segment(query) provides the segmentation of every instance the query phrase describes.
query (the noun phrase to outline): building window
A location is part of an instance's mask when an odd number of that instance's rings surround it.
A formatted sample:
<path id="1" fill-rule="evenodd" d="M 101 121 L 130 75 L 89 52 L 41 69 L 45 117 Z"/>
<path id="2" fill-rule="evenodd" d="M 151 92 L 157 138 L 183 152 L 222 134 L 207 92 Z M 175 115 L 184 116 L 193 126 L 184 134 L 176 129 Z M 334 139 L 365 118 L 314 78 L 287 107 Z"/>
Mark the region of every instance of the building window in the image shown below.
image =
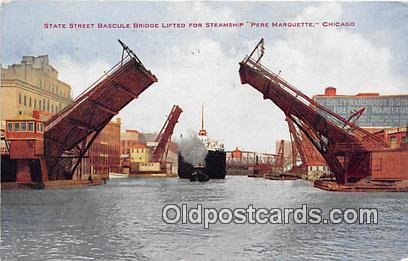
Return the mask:
<path id="1" fill-rule="evenodd" d="M 50 109 L 50 102 L 48 98 L 47 103 L 47 110 L 49 113 Z"/>
<path id="2" fill-rule="evenodd" d="M 391 136 L 390 139 L 390 147 L 392 148 L 396 148 L 397 146 L 397 137 L 395 136 Z"/>
<path id="3" fill-rule="evenodd" d="M 54 113 L 54 107 L 52 103 L 51 106 L 51 112 Z"/>
<path id="4" fill-rule="evenodd" d="M 26 132 L 27 130 L 27 123 L 26 122 L 22 122 L 21 125 L 21 130 L 22 132 Z"/>
<path id="5" fill-rule="evenodd" d="M 43 132 L 43 123 L 37 123 L 37 132 Z"/>
<path id="6" fill-rule="evenodd" d="M 37 105 L 37 101 L 38 100 L 34 99 L 34 109 L 36 109 Z"/>
<path id="7" fill-rule="evenodd" d="M 30 96 L 29 101 L 29 106 L 31 109 L 32 105 L 32 100 Z"/>
<path id="8" fill-rule="evenodd" d="M 23 102 L 24 106 L 28 105 L 26 104 L 27 98 L 26 100 L 26 95 L 24 95 Z"/>
<path id="9" fill-rule="evenodd" d="M 22 100 L 22 96 L 23 95 L 19 94 L 19 104 L 21 104 Z"/>
<path id="10" fill-rule="evenodd" d="M 39 100 L 39 108 L 41 111 L 41 107 L 42 103 L 41 100 Z"/>
<path id="11" fill-rule="evenodd" d="M 29 122 L 28 125 L 28 131 L 30 132 L 34 132 L 34 122 Z"/>
<path id="12" fill-rule="evenodd" d="M 7 131 L 11 132 L 13 130 L 12 126 L 14 125 L 10 122 L 8 123 L 7 124 Z"/>
<path id="13" fill-rule="evenodd" d="M 18 132 L 20 128 L 20 124 L 17 122 L 15 122 L 14 125 L 14 131 Z"/>
<path id="14" fill-rule="evenodd" d="M 44 108 L 42 108 L 45 112 L 46 106 L 46 102 L 44 97 L 43 102 L 43 106 L 42 107 Z"/>

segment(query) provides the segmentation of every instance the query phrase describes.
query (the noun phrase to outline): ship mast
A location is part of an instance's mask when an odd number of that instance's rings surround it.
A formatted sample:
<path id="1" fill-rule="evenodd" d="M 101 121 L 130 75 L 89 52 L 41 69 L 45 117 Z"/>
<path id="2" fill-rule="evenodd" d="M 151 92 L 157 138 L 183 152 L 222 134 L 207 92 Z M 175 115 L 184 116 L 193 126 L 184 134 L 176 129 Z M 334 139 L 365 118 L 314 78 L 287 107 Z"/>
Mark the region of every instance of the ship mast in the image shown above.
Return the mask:
<path id="1" fill-rule="evenodd" d="M 201 118 L 201 128 L 198 133 L 199 136 L 207 136 L 207 132 L 204 128 L 204 105 L 202 105 Z"/>

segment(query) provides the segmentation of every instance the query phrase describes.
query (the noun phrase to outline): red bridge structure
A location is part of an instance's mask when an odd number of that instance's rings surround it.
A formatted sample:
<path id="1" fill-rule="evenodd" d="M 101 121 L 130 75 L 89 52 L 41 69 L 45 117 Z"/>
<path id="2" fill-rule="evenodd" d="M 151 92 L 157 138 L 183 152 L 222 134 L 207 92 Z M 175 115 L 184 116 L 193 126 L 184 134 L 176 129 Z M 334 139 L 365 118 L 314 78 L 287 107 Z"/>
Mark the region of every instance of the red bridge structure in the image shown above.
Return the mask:
<path id="1" fill-rule="evenodd" d="M 244 170 L 250 173 L 247 175 L 250 177 L 264 177 L 264 175 L 273 172 L 276 164 L 276 154 L 265 153 L 259 154 L 255 152 L 249 151 L 243 151 L 236 148 L 235 150 L 226 152 L 226 168 L 231 172 L 240 172 L 240 170 Z"/>
<path id="2" fill-rule="evenodd" d="M 169 115 L 168 115 L 167 119 L 157 137 L 155 141 L 157 145 L 152 153 L 151 160 L 153 162 L 159 162 L 161 165 L 167 161 L 168 147 L 175 127 L 177 123 L 181 113 L 183 112 L 181 108 L 177 105 L 173 105 Z"/>
<path id="3" fill-rule="evenodd" d="M 279 145 L 277 154 L 276 159 L 273 165 L 274 169 L 273 170 L 277 173 L 282 174 L 284 171 L 284 160 L 285 162 L 284 153 L 285 153 L 284 148 L 284 140 L 281 140 Z"/>
<path id="4" fill-rule="evenodd" d="M 326 161 L 334 175 L 335 181 L 318 180 L 314 183 L 316 187 L 329 190 L 350 191 L 382 190 L 395 191 L 408 190 L 408 160 L 408 149 L 390 149 L 386 143 L 376 136 L 359 127 L 351 121 L 343 118 L 337 114 L 318 104 L 279 76 L 261 65 L 260 61 L 264 54 L 264 42 L 262 38 L 250 55 L 241 62 L 239 71 L 241 83 L 250 85 L 263 94 L 264 99 L 268 99 L 275 103 L 285 114 L 305 135 Z"/>
<path id="5" fill-rule="evenodd" d="M 235 150 L 226 152 L 226 167 L 228 168 L 245 169 L 247 170 L 255 165 L 257 153 L 255 152 L 247 151 L 243 151 L 237 148 Z"/>
<path id="6" fill-rule="evenodd" d="M 264 175 L 265 179 L 280 180 L 291 180 L 296 179 L 299 177 L 296 173 L 285 170 L 285 163 L 287 162 L 287 158 L 285 158 L 285 141 L 281 140 L 279 144 L 278 150 L 270 172 Z M 293 149 L 292 152 L 293 154 Z"/>
<path id="7" fill-rule="evenodd" d="M 287 122 L 291 140 L 292 151 L 291 168 L 288 172 L 299 176 L 304 176 L 304 178 L 308 178 L 308 168 L 317 166 L 326 168 L 326 162 L 319 152 L 316 149 L 306 136 L 293 122 L 290 118 L 286 117 Z"/>
<path id="8" fill-rule="evenodd" d="M 34 181 L 41 182 L 49 180 L 70 180 L 77 170 L 79 165 L 97 136 L 115 115 L 130 102 L 135 99 L 145 90 L 158 80 L 151 72 L 147 70 L 135 54 L 124 43 L 119 41 L 123 48 L 122 59 L 69 105 L 46 121 L 43 129 L 42 123 L 30 120 L 27 124 L 33 124 L 36 131 L 23 145 L 20 137 L 18 146 L 13 146 L 17 139 L 9 140 L 10 146 L 10 159 L 17 162 L 16 182 L 30 182 Z M 15 137 L 12 127 L 10 133 L 5 138 Z M 34 137 L 37 144 L 32 146 Z M 11 121 L 9 126 L 14 127 Z"/>

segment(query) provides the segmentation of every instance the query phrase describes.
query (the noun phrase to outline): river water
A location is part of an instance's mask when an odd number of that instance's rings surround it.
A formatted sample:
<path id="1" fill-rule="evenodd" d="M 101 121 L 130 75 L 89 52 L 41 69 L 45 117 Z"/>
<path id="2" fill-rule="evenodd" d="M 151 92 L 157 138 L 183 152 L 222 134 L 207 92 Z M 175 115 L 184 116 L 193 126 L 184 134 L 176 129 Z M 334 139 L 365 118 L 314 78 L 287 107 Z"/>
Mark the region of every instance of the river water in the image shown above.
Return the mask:
<path id="1" fill-rule="evenodd" d="M 1 260 L 167 260 L 280 260 L 284 259 L 313 260 L 322 259 L 355 260 L 369 259 L 376 260 L 398 260 L 408 256 L 408 193 L 340 193 L 328 192 L 313 188 L 310 183 L 303 181 L 274 181 L 232 176 L 228 176 L 225 180 L 212 180 L 206 183 L 196 183 L 175 178 L 161 179 L 146 179 L 112 180 L 104 186 L 64 189 L 36 190 L 16 190 L 2 191 L 1 208 Z M 205 207 L 227 208 L 245 208 L 251 204 L 258 208 L 294 207 L 299 208 L 303 203 L 310 207 L 319 207 L 325 212 L 332 208 L 378 208 L 378 224 L 233 224 L 215 224 L 206 229 L 201 224 L 166 224 L 162 219 L 162 209 L 167 204 L 184 204 L 193 207 L 200 203 Z"/>

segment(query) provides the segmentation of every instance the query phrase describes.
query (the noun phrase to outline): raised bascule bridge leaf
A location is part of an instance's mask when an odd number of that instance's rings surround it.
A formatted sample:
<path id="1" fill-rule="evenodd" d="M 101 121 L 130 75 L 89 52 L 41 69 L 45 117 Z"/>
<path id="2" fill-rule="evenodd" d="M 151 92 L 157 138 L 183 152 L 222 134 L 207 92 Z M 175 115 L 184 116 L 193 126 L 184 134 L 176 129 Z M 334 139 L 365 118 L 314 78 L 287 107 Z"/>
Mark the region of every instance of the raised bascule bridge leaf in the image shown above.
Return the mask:
<path id="1" fill-rule="evenodd" d="M 51 180 L 62 179 L 71 179 L 80 161 L 85 155 L 90 146 L 97 136 L 115 115 L 130 102 L 135 99 L 153 83 L 158 81 L 156 77 L 148 70 L 144 66 L 135 54 L 124 44 L 119 40 L 123 48 L 122 59 L 111 69 L 70 104 L 47 121 L 44 134 L 45 144 L 45 158 L 47 163 L 48 175 Z"/>

